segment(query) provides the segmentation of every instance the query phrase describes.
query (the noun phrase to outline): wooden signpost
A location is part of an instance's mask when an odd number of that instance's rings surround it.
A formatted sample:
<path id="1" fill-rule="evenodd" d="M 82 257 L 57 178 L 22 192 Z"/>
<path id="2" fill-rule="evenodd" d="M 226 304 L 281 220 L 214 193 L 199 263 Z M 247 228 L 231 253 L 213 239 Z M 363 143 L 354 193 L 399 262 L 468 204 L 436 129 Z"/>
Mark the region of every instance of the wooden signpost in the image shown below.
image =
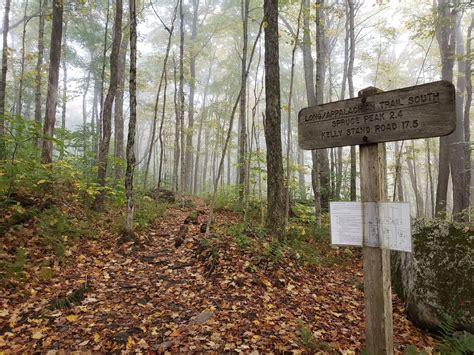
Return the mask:
<path id="1" fill-rule="evenodd" d="M 384 202 L 387 198 L 385 142 L 448 135 L 455 130 L 455 90 L 453 85 L 445 80 L 432 83 L 385 92 L 373 87 L 362 90 L 357 98 L 305 108 L 300 111 L 298 119 L 298 134 L 300 147 L 307 150 L 360 144 L 360 168 L 361 198 L 362 202 Z M 364 232 L 363 251 L 364 285 L 366 324 L 366 347 L 369 354 L 393 354 L 393 330 L 390 269 L 390 249 L 368 246 Z"/>

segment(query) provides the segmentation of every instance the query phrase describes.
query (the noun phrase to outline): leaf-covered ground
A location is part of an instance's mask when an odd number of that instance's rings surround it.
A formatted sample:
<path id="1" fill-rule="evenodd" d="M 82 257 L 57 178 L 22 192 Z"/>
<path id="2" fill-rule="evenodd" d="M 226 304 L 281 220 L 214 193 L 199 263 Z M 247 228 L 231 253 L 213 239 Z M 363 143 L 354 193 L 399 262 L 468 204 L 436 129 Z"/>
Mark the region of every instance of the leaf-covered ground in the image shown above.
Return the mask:
<path id="1" fill-rule="evenodd" d="M 217 211 L 215 232 L 205 239 L 199 224 L 190 224 L 183 243 L 175 248 L 176 238 L 190 210 L 173 206 L 150 227 L 139 234 L 137 240 L 118 245 L 117 234 L 107 230 L 107 220 L 98 238 L 83 239 L 61 265 L 54 266 L 51 278 L 41 276 L 45 269 L 39 263 L 29 267 L 26 279 L 14 287 L 0 289 L 0 351 L 12 352 L 59 350 L 106 351 L 122 350 L 174 352 L 224 352 L 263 353 L 289 351 L 335 353 L 360 350 L 364 343 L 364 313 L 361 260 L 358 255 L 343 255 L 341 263 L 322 262 L 308 265 L 286 254 L 255 252 L 255 246 L 269 247 L 268 240 L 254 235 L 240 243 L 225 233 L 227 226 L 239 223 L 239 216 L 229 211 Z M 405 318 L 401 303 L 394 298 L 394 326 L 396 350 L 400 352 L 410 343 L 427 350 L 433 346 L 433 340 L 415 327 Z M 199 223 L 207 220 L 207 208 L 200 204 Z M 335 261 L 344 249 L 327 249 Z M 8 234 L 4 241 L 13 240 L 16 234 Z M 33 244 L 35 231 L 32 227 L 29 231 Z"/>

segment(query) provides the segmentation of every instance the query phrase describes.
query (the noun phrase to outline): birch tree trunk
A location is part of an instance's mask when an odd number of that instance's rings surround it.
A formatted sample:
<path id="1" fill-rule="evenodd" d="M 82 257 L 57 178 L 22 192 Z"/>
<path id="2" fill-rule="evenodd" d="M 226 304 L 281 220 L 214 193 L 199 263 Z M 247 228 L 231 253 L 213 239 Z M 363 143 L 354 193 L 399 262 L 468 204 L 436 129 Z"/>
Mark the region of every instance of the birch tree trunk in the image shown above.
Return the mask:
<path id="1" fill-rule="evenodd" d="M 129 78 L 130 116 L 126 151 L 127 159 L 127 164 L 125 178 L 125 185 L 127 200 L 125 220 L 125 233 L 132 236 L 134 233 L 133 219 L 134 211 L 134 195 L 133 186 L 135 163 L 135 154 L 134 150 L 135 146 L 136 124 L 137 115 L 136 106 L 137 108 L 136 91 L 136 73 L 137 43 L 137 38 L 136 7 L 135 0 L 129 0 L 130 32 L 130 71 Z"/>

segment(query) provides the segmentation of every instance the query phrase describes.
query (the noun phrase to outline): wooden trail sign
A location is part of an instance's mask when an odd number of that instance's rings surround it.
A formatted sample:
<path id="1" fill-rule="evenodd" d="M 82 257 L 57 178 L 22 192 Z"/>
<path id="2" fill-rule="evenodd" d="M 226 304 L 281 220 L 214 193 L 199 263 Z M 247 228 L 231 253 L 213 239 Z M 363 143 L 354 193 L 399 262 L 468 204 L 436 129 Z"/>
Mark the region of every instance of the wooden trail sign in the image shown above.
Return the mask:
<path id="1" fill-rule="evenodd" d="M 302 109 L 299 113 L 298 124 L 299 143 L 301 148 L 310 150 L 333 147 L 431 137 L 447 135 L 453 132 L 455 128 L 455 92 L 454 85 L 446 80 L 384 92 L 368 96 L 339 101 Z"/>
<path id="2" fill-rule="evenodd" d="M 299 144 L 301 148 L 311 150 L 324 148 L 360 144 L 360 167 L 361 197 L 362 202 L 385 202 L 387 198 L 385 142 L 390 141 L 447 135 L 455 131 L 455 90 L 453 85 L 445 80 L 427 84 L 386 92 L 373 87 L 360 91 L 358 98 L 330 103 L 302 109 L 299 114 L 298 125 Z M 393 326 L 390 273 L 390 249 L 367 246 L 367 240 L 363 240 L 364 291 L 366 324 L 366 348 L 370 355 L 393 354 Z"/>

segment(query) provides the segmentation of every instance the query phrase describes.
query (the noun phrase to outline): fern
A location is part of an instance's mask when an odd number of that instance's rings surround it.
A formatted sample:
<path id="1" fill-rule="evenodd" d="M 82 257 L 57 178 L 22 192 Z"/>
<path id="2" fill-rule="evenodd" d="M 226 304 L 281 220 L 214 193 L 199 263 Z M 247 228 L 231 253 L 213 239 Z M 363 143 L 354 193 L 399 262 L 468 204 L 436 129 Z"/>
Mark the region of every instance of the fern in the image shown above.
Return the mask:
<path id="1" fill-rule="evenodd" d="M 448 354 L 459 355 L 470 354 L 474 353 L 474 335 L 466 331 L 461 332 L 456 330 L 456 325 L 452 317 L 448 316 L 444 316 L 444 319 L 440 327 L 441 328 L 439 337 L 438 338 L 437 350 L 442 354 Z"/>
<path id="2" fill-rule="evenodd" d="M 79 304 L 85 298 L 85 294 L 90 290 L 87 281 L 77 289 L 75 290 L 69 295 L 62 297 L 57 298 L 49 303 L 49 309 L 65 309 L 73 307 L 75 304 Z"/>

